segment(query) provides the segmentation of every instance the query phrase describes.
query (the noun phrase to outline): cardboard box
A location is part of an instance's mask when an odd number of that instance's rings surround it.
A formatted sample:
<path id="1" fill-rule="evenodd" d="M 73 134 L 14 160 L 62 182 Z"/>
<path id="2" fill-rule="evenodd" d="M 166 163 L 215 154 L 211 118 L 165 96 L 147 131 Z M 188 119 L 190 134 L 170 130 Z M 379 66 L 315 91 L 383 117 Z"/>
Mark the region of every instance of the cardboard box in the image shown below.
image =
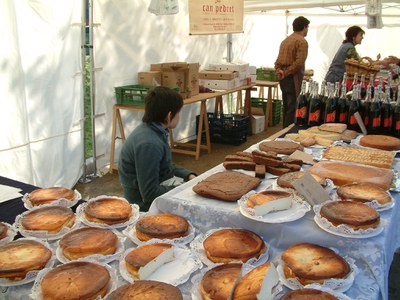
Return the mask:
<path id="1" fill-rule="evenodd" d="M 138 75 L 138 83 L 141 85 L 162 85 L 162 82 L 161 71 L 150 71 L 146 72 L 139 72 Z"/>
<path id="2" fill-rule="evenodd" d="M 200 85 L 209 88 L 213 90 L 226 90 L 235 88 L 240 86 L 240 82 L 238 78 L 233 78 L 235 79 L 227 80 L 218 80 L 200 79 L 199 81 Z"/>
<path id="3" fill-rule="evenodd" d="M 189 90 L 189 65 L 185 62 L 173 62 L 169 63 L 163 63 L 161 67 L 162 77 L 162 85 L 168 87 L 175 86 L 179 86 L 179 91 L 183 98 L 187 98 Z"/>
<path id="4" fill-rule="evenodd" d="M 202 79 L 221 80 L 230 80 L 235 78 L 238 77 L 238 73 L 234 71 L 222 71 L 208 70 L 204 70 L 199 72 L 199 78 Z"/>
<path id="5" fill-rule="evenodd" d="M 188 63 L 189 67 L 188 80 L 189 80 L 188 84 L 189 88 L 189 95 L 186 95 L 189 97 L 194 96 L 199 94 L 199 72 L 200 64 L 198 63 Z"/>
<path id="6" fill-rule="evenodd" d="M 251 118 L 252 126 L 252 133 L 255 134 L 259 133 L 263 131 L 264 131 L 265 125 L 265 116 L 252 115 L 252 120 Z"/>

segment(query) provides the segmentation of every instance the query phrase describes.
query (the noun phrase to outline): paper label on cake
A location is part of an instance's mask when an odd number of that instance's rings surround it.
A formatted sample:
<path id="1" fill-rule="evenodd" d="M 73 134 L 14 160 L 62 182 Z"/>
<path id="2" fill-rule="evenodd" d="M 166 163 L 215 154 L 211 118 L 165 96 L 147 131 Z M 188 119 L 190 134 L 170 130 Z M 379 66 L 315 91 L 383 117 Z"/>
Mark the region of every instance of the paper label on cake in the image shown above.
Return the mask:
<path id="1" fill-rule="evenodd" d="M 282 198 L 272 200 L 266 203 L 261 205 L 257 205 L 254 207 L 255 215 L 260 216 L 266 215 L 270 212 L 275 211 L 285 210 L 290 208 L 291 206 L 292 200 L 292 196 L 288 197 Z"/>
<path id="2" fill-rule="evenodd" d="M 315 162 L 313 156 L 309 154 L 302 151 L 297 150 L 288 157 L 294 159 L 299 159 L 303 161 L 304 163 L 313 165 Z"/>
<path id="3" fill-rule="evenodd" d="M 149 262 L 144 266 L 139 269 L 139 278 L 141 279 L 145 279 L 147 278 L 158 269 L 163 265 L 174 260 L 174 248 L 172 247 L 168 249 L 167 249 L 154 259 Z"/>
<path id="4" fill-rule="evenodd" d="M 320 204 L 330 199 L 329 195 L 326 192 L 318 182 L 314 178 L 310 173 L 306 172 L 303 176 L 293 182 L 292 184 L 299 193 L 306 198 L 307 201 L 312 205 Z"/>
<path id="5" fill-rule="evenodd" d="M 361 115 L 360 116 L 359 112 L 355 112 L 354 115 L 359 126 L 361 130 L 364 135 L 367 135 L 367 130 L 363 122 Z"/>
<path id="6" fill-rule="evenodd" d="M 277 271 L 275 265 L 271 263 L 267 271 L 262 283 L 260 291 L 257 295 L 257 300 L 271 300 L 273 299 L 273 295 L 272 291 L 274 287 L 278 284 L 279 280 L 278 272 Z"/>

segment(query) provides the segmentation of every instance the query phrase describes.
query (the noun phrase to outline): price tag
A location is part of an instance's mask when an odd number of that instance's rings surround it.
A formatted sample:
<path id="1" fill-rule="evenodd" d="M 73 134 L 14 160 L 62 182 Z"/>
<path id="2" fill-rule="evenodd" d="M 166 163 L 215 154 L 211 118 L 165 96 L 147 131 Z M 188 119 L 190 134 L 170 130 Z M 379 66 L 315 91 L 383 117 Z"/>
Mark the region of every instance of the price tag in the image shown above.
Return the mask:
<path id="1" fill-rule="evenodd" d="M 363 122 L 361 115 L 360 116 L 359 112 L 355 112 L 354 115 L 359 126 L 361 130 L 364 135 L 367 135 L 367 130 Z"/>
<path id="2" fill-rule="evenodd" d="M 303 176 L 296 180 L 292 183 L 295 188 L 301 195 L 305 197 L 307 201 L 312 205 L 320 204 L 330 199 L 329 195 L 327 194 L 325 190 L 314 178 L 310 173 L 306 172 Z"/>

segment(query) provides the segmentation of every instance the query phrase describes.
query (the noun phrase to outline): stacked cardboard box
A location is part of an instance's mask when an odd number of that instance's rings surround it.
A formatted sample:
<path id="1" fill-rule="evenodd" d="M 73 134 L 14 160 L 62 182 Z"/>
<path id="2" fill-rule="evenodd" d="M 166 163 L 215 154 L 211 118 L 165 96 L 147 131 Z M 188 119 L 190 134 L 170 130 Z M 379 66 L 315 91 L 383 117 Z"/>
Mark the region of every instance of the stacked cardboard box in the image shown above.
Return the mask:
<path id="1" fill-rule="evenodd" d="M 138 78 L 139 84 L 159 85 L 168 87 L 177 86 L 179 89 L 179 91 L 183 98 L 188 98 L 195 95 L 199 94 L 199 63 L 175 62 L 170 62 L 166 63 L 151 64 L 150 71 L 144 72 L 138 72 Z"/>

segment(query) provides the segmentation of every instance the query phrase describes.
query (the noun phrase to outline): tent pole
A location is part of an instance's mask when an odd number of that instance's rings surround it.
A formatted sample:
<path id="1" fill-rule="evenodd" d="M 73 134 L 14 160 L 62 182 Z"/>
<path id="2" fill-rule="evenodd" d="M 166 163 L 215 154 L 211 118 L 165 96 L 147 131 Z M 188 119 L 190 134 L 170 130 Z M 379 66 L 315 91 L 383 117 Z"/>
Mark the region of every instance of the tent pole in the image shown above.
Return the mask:
<path id="1" fill-rule="evenodd" d="M 81 183 L 86 183 L 91 182 L 91 180 L 87 173 L 86 156 L 87 149 L 86 142 L 87 137 L 86 136 L 86 117 L 85 106 L 86 84 L 86 74 L 87 76 L 86 68 L 86 0 L 82 0 L 81 17 L 81 57 L 82 79 L 82 102 L 83 124 L 82 129 L 83 127 L 82 141 L 83 139 L 83 161 L 82 163 L 83 173 L 79 181 Z"/>
<path id="2" fill-rule="evenodd" d="M 96 141 L 95 132 L 96 134 L 95 117 L 96 98 L 95 87 L 95 71 L 94 62 L 93 39 L 93 0 L 88 0 L 89 10 L 89 36 L 90 70 L 90 87 L 91 109 L 91 114 L 92 134 L 92 138 L 93 160 L 93 174 L 91 175 L 93 178 L 98 177 L 97 172 L 97 160 Z"/>

